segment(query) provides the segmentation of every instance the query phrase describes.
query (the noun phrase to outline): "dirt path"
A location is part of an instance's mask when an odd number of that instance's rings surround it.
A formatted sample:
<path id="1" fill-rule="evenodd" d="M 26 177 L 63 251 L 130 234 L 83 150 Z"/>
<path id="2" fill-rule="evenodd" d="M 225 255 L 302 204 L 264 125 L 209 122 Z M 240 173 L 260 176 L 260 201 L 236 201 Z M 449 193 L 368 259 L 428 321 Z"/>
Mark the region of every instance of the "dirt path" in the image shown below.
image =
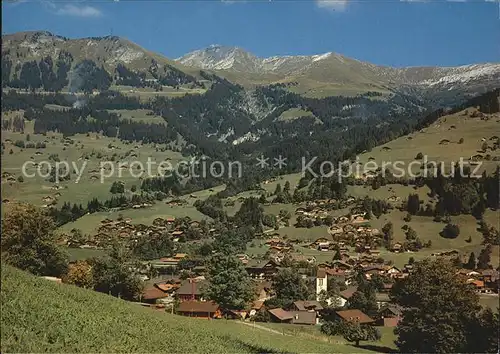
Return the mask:
<path id="1" fill-rule="evenodd" d="M 250 323 L 250 322 L 237 321 L 238 323 L 254 328 L 258 328 L 272 333 L 286 336 L 290 336 L 290 334 L 288 334 L 272 329 L 259 325 L 254 322 Z"/>

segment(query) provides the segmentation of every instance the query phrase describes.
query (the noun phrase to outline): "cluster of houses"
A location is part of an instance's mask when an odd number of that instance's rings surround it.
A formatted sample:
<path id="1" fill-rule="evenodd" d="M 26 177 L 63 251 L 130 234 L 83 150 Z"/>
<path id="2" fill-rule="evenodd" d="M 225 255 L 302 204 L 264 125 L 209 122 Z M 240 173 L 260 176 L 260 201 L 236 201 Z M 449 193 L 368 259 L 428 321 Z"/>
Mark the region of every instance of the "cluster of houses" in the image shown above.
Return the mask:
<path id="1" fill-rule="evenodd" d="M 238 257 L 253 280 L 255 288 L 255 298 L 245 309 L 236 311 L 223 308 L 212 301 L 207 301 L 203 296 L 204 290 L 209 284 L 201 269 L 196 276 L 183 280 L 176 276 L 165 276 L 147 281 L 141 300 L 144 303 L 163 310 L 170 305 L 172 312 L 176 301 L 175 312 L 181 315 L 208 319 L 223 318 L 243 319 L 251 318 L 260 311 L 267 312 L 271 321 L 275 322 L 306 325 L 320 324 L 324 313 L 332 308 L 338 321 L 353 321 L 380 326 L 395 327 L 401 319 L 403 309 L 390 301 L 389 293 L 395 281 L 409 276 L 413 270 L 413 264 L 408 264 L 401 268 L 380 262 L 380 259 L 367 254 L 356 257 L 345 256 L 340 260 L 312 265 L 306 268 L 295 268 L 302 277 L 314 286 L 316 299 L 302 299 L 295 301 L 289 308 L 275 308 L 266 306 L 265 301 L 271 299 L 274 295 L 272 280 L 282 267 L 280 263 L 272 259 L 253 259 L 241 253 Z M 346 309 L 349 299 L 357 292 L 356 278 L 360 273 L 368 282 L 379 276 L 383 283 L 376 293 L 376 300 L 378 311 L 377 316 L 370 317 L 359 309 Z M 461 269 L 456 271 L 458 277 L 482 294 L 498 293 L 500 275 L 498 271 L 490 269 L 479 271 Z M 332 279 L 344 289 L 332 295 L 329 291 L 329 283 Z M 170 259 L 174 261 L 187 258 L 185 254 L 177 254 Z"/>
<path id="2" fill-rule="evenodd" d="M 152 225 L 138 224 L 132 224 L 132 218 L 123 218 L 118 220 L 114 220 L 107 218 L 101 221 L 96 233 L 88 237 L 84 240 L 72 238 L 70 235 L 62 235 L 60 243 L 70 247 L 91 248 L 95 249 L 108 247 L 112 241 L 117 239 L 126 242 L 132 242 L 141 237 L 152 237 L 159 236 L 166 232 L 170 234 L 174 242 L 178 242 L 185 234 L 189 229 L 204 232 L 200 222 L 186 219 L 177 219 L 173 217 L 169 217 L 163 218 L 159 217 L 154 219 Z M 207 236 L 213 235 L 216 230 L 209 227 Z"/>

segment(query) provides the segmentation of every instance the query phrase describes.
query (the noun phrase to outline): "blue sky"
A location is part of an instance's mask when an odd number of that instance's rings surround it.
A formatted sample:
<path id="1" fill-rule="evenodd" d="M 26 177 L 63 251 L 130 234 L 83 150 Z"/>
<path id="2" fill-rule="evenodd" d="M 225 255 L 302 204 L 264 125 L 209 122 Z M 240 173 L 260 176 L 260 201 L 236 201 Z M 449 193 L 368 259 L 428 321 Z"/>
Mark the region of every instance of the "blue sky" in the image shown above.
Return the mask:
<path id="1" fill-rule="evenodd" d="M 7 33 L 29 30 L 45 30 L 71 38 L 108 35 L 112 33 L 129 39 L 150 50 L 175 58 L 193 50 L 216 44 L 241 47 L 259 56 L 310 54 L 315 54 L 333 51 L 361 60 L 383 65 L 400 66 L 434 65 L 447 66 L 486 62 L 500 62 L 500 14 L 498 1 L 476 0 L 407 0 L 341 0 L 333 2 L 315 0 L 299 1 L 216 0 L 130 1 L 125 0 L 71 1 L 20 0 L 15 3 L 2 2 L 2 32 Z"/>

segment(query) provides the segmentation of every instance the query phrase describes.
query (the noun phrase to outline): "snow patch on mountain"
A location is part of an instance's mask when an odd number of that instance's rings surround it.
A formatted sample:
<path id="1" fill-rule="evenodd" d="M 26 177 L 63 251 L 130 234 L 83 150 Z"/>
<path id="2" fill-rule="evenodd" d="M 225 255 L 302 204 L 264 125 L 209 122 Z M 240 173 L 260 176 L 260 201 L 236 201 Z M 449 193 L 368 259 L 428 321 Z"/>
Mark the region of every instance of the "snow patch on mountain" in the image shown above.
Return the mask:
<path id="1" fill-rule="evenodd" d="M 430 79 L 422 81 L 421 84 L 426 85 L 432 86 L 439 85 L 446 85 L 460 83 L 465 83 L 485 77 L 490 76 L 493 80 L 493 76 L 500 74 L 500 64 L 478 64 L 476 65 L 470 65 L 462 66 L 454 68 L 446 68 L 448 69 L 445 75 L 437 79 Z"/>
<path id="2" fill-rule="evenodd" d="M 322 60 L 323 60 L 331 56 L 332 54 L 333 53 L 329 52 L 321 55 L 314 55 L 310 58 L 312 58 L 312 62 L 316 62 Z"/>

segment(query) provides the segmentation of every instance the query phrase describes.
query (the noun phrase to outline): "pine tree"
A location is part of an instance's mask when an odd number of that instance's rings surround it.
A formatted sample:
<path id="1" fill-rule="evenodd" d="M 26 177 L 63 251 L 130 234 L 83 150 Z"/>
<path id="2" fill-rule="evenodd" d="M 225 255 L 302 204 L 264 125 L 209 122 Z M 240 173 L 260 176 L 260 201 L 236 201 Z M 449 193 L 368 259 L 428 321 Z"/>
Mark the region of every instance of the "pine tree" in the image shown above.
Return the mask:
<path id="1" fill-rule="evenodd" d="M 490 267 L 491 256 L 492 250 L 492 246 L 488 243 L 481 251 L 478 257 L 478 261 L 477 266 L 478 269 L 489 269 Z"/>
<path id="2" fill-rule="evenodd" d="M 465 268 L 473 270 L 476 268 L 476 258 L 474 252 L 471 252 L 467 263 L 464 266 Z"/>

